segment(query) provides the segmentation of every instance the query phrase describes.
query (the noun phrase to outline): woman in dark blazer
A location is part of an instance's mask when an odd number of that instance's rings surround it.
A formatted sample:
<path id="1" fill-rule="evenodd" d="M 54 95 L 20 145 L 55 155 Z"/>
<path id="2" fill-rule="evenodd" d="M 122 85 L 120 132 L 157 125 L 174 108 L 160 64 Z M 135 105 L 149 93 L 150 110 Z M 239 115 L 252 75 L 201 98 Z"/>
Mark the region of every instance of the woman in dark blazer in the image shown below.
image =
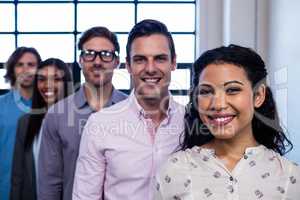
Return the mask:
<path id="1" fill-rule="evenodd" d="M 10 196 L 10 200 L 36 200 L 37 187 L 36 183 L 37 177 L 37 161 L 41 136 L 40 131 L 44 116 L 50 106 L 59 100 L 66 97 L 73 91 L 72 84 L 72 77 L 67 65 L 61 60 L 54 58 L 50 58 L 40 63 L 36 76 L 35 75 L 31 112 L 23 116 L 19 119 L 14 150 L 12 174 L 12 180 Z"/>

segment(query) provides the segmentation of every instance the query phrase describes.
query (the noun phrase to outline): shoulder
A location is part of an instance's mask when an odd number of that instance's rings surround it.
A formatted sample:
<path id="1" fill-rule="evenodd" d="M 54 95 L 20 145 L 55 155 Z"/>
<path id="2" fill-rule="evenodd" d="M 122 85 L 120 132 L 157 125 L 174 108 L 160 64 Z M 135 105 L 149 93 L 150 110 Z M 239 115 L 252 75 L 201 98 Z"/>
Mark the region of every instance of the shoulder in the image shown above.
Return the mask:
<path id="1" fill-rule="evenodd" d="M 20 138 L 25 138 L 26 136 L 28 126 L 30 115 L 31 114 L 25 114 L 21 116 L 18 120 L 16 136 Z"/>
<path id="2" fill-rule="evenodd" d="M 68 96 L 67 97 L 60 100 L 53 105 L 49 108 L 49 112 L 50 110 L 53 111 L 57 111 L 58 108 L 62 109 L 62 108 L 66 109 L 67 107 L 65 106 L 72 104 L 70 105 L 74 104 L 75 98 L 76 97 L 78 92 L 76 92 Z M 62 107 L 63 106 L 65 107 Z"/>
<path id="3" fill-rule="evenodd" d="M 158 173 L 156 177 L 156 190 L 160 192 L 166 199 L 171 198 L 173 198 L 174 194 L 183 194 L 187 192 L 188 192 L 190 183 L 191 183 L 190 170 L 192 169 L 191 162 L 192 164 L 190 150 L 186 150 L 184 151 L 180 151 L 171 155 L 161 168 Z"/>
<path id="4" fill-rule="evenodd" d="M 23 124 L 28 124 L 29 120 L 31 114 L 29 113 L 27 113 L 23 115 L 19 118 L 18 123 L 18 124 L 25 125 Z"/>
<path id="5" fill-rule="evenodd" d="M 287 194 L 286 192 L 287 199 L 299 199 L 300 195 L 300 189 L 299 191 L 300 185 L 300 166 L 284 157 L 280 157 L 282 165 L 283 165 L 285 176 L 286 174 L 287 180 L 286 188 Z"/>
<path id="6" fill-rule="evenodd" d="M 283 168 L 286 174 L 294 174 L 299 177 L 299 184 L 300 182 L 300 166 L 296 163 L 283 156 L 280 156 L 280 155 L 276 153 L 276 155 L 277 155 L 281 165 Z"/>
<path id="7" fill-rule="evenodd" d="M 169 172 L 173 172 L 175 170 L 190 170 L 191 168 L 191 162 L 193 162 L 192 154 L 191 149 L 186 149 L 188 150 L 182 150 L 175 153 L 171 155 L 163 165 L 161 169 L 161 172 L 165 173 Z"/>
<path id="8" fill-rule="evenodd" d="M 128 96 L 128 95 L 119 90 L 115 89 L 113 92 L 113 97 L 112 95 L 113 101 L 114 102 L 116 103 L 121 101 L 127 98 Z"/>
<path id="9" fill-rule="evenodd" d="M 76 92 L 57 102 L 49 108 L 45 116 L 45 119 L 52 118 L 56 118 L 60 116 L 64 116 L 66 114 L 71 111 L 70 108 L 75 108 L 75 98 L 78 92 Z"/>
<path id="10" fill-rule="evenodd" d="M 127 115 L 128 116 L 129 111 L 130 113 L 130 103 L 128 99 L 125 99 L 121 101 L 120 102 L 108 107 L 106 107 L 97 112 L 93 113 L 89 119 L 94 119 L 101 118 L 101 120 L 111 120 L 111 118 L 117 119 L 118 117 L 122 117 Z"/>
<path id="11" fill-rule="evenodd" d="M 181 151 L 177 152 L 170 156 L 167 160 L 162 166 L 159 172 L 158 177 L 161 180 L 166 181 L 165 179 L 169 179 L 177 180 L 181 178 L 179 177 L 184 177 L 187 172 L 191 170 L 191 166 L 192 160 L 190 150 L 184 150 L 186 151 Z"/>
<path id="12" fill-rule="evenodd" d="M 2 95 L 0 95 L 0 103 L 2 104 L 7 102 L 10 101 L 13 95 L 13 92 L 11 91 L 8 92 Z"/>

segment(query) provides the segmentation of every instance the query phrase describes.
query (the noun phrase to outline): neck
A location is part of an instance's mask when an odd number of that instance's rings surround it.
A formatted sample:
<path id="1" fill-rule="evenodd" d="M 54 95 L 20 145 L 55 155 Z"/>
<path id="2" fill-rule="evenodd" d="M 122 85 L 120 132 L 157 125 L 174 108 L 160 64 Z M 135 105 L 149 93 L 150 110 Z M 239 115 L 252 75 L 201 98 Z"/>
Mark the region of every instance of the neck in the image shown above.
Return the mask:
<path id="1" fill-rule="evenodd" d="M 222 140 L 214 139 L 211 144 L 216 153 L 216 155 L 220 158 L 230 158 L 238 160 L 243 157 L 244 154 L 246 149 L 250 147 L 253 147 L 258 145 L 254 138 L 252 137 L 250 138 L 245 138 L 238 140 Z"/>
<path id="2" fill-rule="evenodd" d="M 110 83 L 103 85 L 105 86 L 99 87 L 95 87 L 95 86 L 88 83 L 85 83 L 84 86 L 84 90 L 87 100 L 89 104 L 94 110 L 98 111 L 105 106 L 110 99 L 112 94 L 113 88 L 112 84 Z"/>
<path id="3" fill-rule="evenodd" d="M 159 125 L 167 115 L 166 113 L 169 105 L 169 95 L 167 98 L 165 97 L 162 99 L 156 98 L 158 99 L 152 98 L 154 99 L 148 98 L 137 98 L 137 100 L 140 105 L 145 111 L 148 117 L 149 116 L 155 124 Z"/>
<path id="4" fill-rule="evenodd" d="M 207 144 L 208 147 L 214 149 L 215 151 L 216 156 L 221 160 L 229 171 L 232 171 L 241 158 L 244 156 L 246 148 L 251 147 L 259 145 L 258 144 L 255 140 L 252 133 L 247 136 L 241 138 L 228 140 L 226 139 L 215 139 L 211 142 Z"/>
<path id="5" fill-rule="evenodd" d="M 32 87 L 24 88 L 20 86 L 14 86 L 13 88 L 19 91 L 20 94 L 24 99 L 29 100 L 32 96 L 33 90 L 32 92 Z"/>

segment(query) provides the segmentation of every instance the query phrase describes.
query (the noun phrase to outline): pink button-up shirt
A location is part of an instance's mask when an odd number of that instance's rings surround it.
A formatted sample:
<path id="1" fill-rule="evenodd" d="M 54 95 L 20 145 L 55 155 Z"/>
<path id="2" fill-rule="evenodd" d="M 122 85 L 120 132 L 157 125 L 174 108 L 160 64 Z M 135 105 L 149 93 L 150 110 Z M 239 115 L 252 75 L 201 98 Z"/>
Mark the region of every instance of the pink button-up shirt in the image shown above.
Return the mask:
<path id="1" fill-rule="evenodd" d="M 77 200 L 81 199 L 90 200 L 102 199 L 109 200 L 152 200 L 154 189 L 154 176 L 161 165 L 168 157 L 172 153 L 177 150 L 184 125 L 184 107 L 170 98 L 167 116 L 161 123 L 156 130 L 150 119 L 145 117 L 144 111 L 137 101 L 133 92 L 129 98 L 115 105 L 91 115 L 85 127 L 81 140 L 79 156 L 77 162 L 73 191 L 73 200 Z"/>

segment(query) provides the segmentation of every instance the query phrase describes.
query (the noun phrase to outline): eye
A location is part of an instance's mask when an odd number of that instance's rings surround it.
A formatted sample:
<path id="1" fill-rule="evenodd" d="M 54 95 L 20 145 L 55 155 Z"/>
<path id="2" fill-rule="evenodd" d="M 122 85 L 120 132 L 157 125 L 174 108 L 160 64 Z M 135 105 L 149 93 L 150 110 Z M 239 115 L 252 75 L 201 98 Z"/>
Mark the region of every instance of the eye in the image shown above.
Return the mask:
<path id="1" fill-rule="evenodd" d="M 168 57 L 166 56 L 157 56 L 155 59 L 157 62 L 162 63 L 167 61 L 168 59 Z"/>
<path id="2" fill-rule="evenodd" d="M 47 79 L 43 76 L 39 75 L 37 76 L 37 80 L 41 82 L 46 80 Z"/>
<path id="3" fill-rule="evenodd" d="M 61 77 L 55 77 L 54 81 L 58 82 L 63 81 L 63 78 Z"/>
<path id="4" fill-rule="evenodd" d="M 139 64 L 143 64 L 145 62 L 145 58 L 143 57 L 134 57 L 133 60 L 134 63 Z"/>
<path id="5" fill-rule="evenodd" d="M 213 94 L 213 90 L 208 88 L 206 89 L 207 88 L 203 88 L 199 89 L 199 95 L 204 96 L 212 95 Z"/>
<path id="6" fill-rule="evenodd" d="M 92 50 L 86 50 L 82 52 L 83 56 L 94 56 L 96 52 Z"/>
<path id="7" fill-rule="evenodd" d="M 101 56 L 106 57 L 112 57 L 113 55 L 113 53 L 108 51 L 101 51 L 100 54 L 101 52 Z"/>
<path id="8" fill-rule="evenodd" d="M 238 94 L 241 90 L 241 88 L 237 87 L 231 87 L 226 89 L 226 93 L 230 95 Z"/>
<path id="9" fill-rule="evenodd" d="M 29 62 L 27 63 L 29 67 L 35 67 L 36 65 L 37 64 L 33 62 Z"/>

